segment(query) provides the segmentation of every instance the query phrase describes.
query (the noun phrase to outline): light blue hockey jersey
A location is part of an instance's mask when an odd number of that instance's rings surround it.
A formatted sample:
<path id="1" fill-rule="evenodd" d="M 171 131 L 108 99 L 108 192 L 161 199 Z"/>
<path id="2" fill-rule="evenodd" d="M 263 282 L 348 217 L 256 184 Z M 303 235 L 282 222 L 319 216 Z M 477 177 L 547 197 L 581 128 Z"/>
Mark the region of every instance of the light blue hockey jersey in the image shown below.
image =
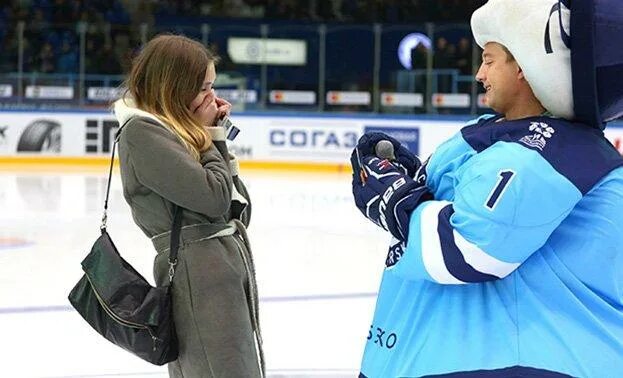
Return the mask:
<path id="1" fill-rule="evenodd" d="M 426 164 L 427 184 L 436 199 L 419 205 L 412 214 L 407 245 L 393 245 L 383 277 L 362 363 L 361 376 L 371 378 L 416 377 L 466 372 L 451 377 L 560 377 L 564 374 L 579 377 L 623 377 L 623 159 L 599 130 L 549 117 L 535 117 L 512 121 L 499 121 L 501 117 L 485 116 L 475 121 L 438 148 Z"/>

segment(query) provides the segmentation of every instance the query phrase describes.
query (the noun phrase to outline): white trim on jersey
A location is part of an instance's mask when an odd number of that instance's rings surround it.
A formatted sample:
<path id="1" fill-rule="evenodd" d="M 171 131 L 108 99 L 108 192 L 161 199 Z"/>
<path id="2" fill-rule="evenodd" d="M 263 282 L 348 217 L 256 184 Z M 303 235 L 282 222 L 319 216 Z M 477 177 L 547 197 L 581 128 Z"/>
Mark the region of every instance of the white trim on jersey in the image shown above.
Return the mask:
<path id="1" fill-rule="evenodd" d="M 442 284 L 466 284 L 466 282 L 461 281 L 456 278 L 448 271 L 444 262 L 438 230 L 438 224 L 439 214 L 441 210 L 451 203 L 447 201 L 430 201 L 425 204 L 421 214 L 421 240 L 422 258 L 424 266 L 432 279 Z"/>
<path id="2" fill-rule="evenodd" d="M 453 229 L 454 242 L 463 256 L 467 264 L 469 265 L 479 272 L 486 274 L 493 275 L 500 278 L 504 278 L 515 270 L 520 266 L 520 263 L 509 263 L 498 260 L 485 252 L 477 246 L 468 241 L 457 231 Z"/>

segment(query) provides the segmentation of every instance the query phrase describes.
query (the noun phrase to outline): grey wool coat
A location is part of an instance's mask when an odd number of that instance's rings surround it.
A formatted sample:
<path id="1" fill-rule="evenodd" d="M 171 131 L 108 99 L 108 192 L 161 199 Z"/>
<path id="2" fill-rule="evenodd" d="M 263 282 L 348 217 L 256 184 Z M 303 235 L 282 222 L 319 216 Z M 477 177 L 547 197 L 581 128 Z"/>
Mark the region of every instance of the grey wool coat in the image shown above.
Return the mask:
<path id="1" fill-rule="evenodd" d="M 238 177 L 236 160 L 228 153 L 223 131 L 220 127 L 207 128 L 213 140 L 211 147 L 196 161 L 175 135 L 157 117 L 134 107 L 131 98 L 115 102 L 115 114 L 123 128 L 119 137 L 119 156 L 124 196 L 131 208 L 134 221 L 145 234 L 151 238 L 157 252 L 154 265 L 155 278 L 158 285 L 168 284 L 168 253 L 174 203 L 184 209 L 178 262 L 172 285 L 173 314 L 179 342 L 179 358 L 168 366 L 170 376 L 187 378 L 260 377 L 265 375 L 259 325 L 254 267 L 245 227 L 250 220 L 250 203 L 246 189 Z"/>

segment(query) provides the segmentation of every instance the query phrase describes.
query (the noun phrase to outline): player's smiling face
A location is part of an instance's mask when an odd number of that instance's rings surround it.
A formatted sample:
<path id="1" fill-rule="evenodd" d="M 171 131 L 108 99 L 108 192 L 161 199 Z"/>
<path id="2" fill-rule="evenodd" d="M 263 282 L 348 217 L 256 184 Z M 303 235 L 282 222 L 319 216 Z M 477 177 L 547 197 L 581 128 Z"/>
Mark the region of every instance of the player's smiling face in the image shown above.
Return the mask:
<path id="1" fill-rule="evenodd" d="M 519 86 L 523 75 L 517 63 L 505 50 L 502 45 L 494 42 L 490 42 L 485 45 L 482 57 L 483 61 L 476 75 L 476 80 L 480 82 L 485 88 L 485 103 L 490 107 L 496 111 L 503 114 L 512 107 Z"/>

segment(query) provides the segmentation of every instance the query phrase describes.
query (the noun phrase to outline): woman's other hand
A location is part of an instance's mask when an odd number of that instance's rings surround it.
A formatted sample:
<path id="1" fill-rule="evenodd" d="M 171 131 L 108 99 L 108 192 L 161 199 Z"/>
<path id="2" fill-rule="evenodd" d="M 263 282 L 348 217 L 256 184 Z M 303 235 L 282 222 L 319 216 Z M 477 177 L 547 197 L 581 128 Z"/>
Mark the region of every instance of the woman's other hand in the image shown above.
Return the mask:
<path id="1" fill-rule="evenodd" d="M 217 97 L 216 96 L 215 101 L 218 109 L 216 122 L 226 116 L 228 116 L 231 114 L 232 104 L 227 101 L 224 99 Z"/>
<path id="2" fill-rule="evenodd" d="M 215 126 L 220 113 L 220 106 L 218 105 L 217 98 L 212 87 L 209 90 L 201 91 L 191 103 L 189 107 L 191 111 L 201 125 L 208 126 Z"/>

